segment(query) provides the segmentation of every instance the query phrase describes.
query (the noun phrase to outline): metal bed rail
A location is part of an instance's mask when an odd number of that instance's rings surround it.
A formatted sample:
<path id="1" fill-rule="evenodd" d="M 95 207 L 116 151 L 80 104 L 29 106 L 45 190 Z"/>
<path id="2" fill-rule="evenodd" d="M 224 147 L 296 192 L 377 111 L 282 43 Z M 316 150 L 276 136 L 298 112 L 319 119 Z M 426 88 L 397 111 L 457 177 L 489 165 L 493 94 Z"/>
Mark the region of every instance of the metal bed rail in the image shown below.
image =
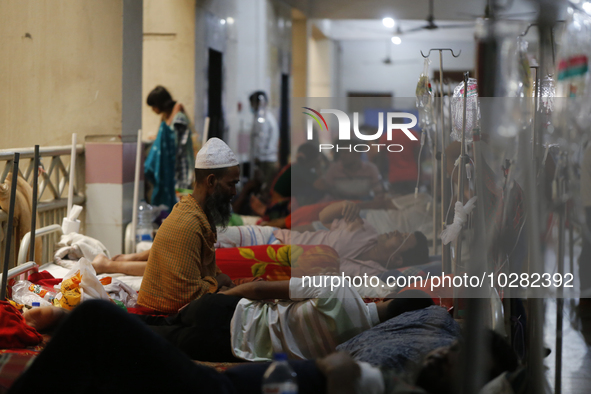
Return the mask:
<path id="1" fill-rule="evenodd" d="M 70 167 L 71 145 L 39 148 L 40 164 L 40 172 L 39 176 L 37 213 L 39 219 L 36 227 L 40 229 L 55 224 L 61 225 L 63 219 L 67 213 L 67 198 Z M 11 171 L 14 151 L 20 153 L 21 166 L 18 172 L 29 184 L 33 183 L 34 158 L 35 152 L 33 148 L 0 149 L 0 183 L 5 182 L 6 178 Z M 84 185 L 85 164 L 83 158 L 85 150 L 82 144 L 76 145 L 77 160 L 75 160 L 76 172 L 73 201 L 75 204 L 85 206 Z M 54 249 L 59 239 L 60 234 L 53 232 L 42 234 L 42 262 L 45 263 L 53 260 Z M 8 215 L 0 209 L 0 255 L 3 255 L 6 248 L 6 236 Z M 16 267 L 17 257 L 14 252 L 15 248 L 22 240 L 13 238 L 9 268 Z"/>

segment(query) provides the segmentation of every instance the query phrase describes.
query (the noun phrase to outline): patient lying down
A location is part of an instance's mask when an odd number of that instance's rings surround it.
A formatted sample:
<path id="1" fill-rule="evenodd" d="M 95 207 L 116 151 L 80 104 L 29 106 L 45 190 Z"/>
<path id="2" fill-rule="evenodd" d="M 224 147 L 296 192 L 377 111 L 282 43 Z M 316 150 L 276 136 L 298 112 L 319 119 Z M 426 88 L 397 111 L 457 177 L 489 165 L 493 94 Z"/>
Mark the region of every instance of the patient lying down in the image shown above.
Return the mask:
<path id="1" fill-rule="evenodd" d="M 324 230 L 300 232 L 288 230 L 262 231 L 273 235 L 273 239 L 283 244 L 314 245 L 327 245 L 336 250 L 339 255 L 341 264 L 341 271 L 346 275 L 352 276 L 357 275 L 384 276 L 389 269 L 424 264 L 428 263 L 428 244 L 425 235 L 418 231 L 411 233 L 403 233 L 395 231 L 379 235 L 371 225 L 359 217 L 359 206 L 349 201 L 343 201 L 327 206 L 320 214 L 320 218 L 323 224 L 330 229 Z M 149 251 L 139 254 L 123 255 L 115 256 L 112 261 L 101 255 L 97 256 L 93 261 L 93 265 L 98 274 L 103 273 L 123 273 L 129 275 L 143 275 L 148 257 Z M 225 244 L 238 247 L 253 246 L 253 243 L 243 244 L 245 237 L 239 236 L 235 241 L 227 236 L 233 231 L 219 233 L 218 239 L 228 238 Z M 248 234 L 261 227 L 255 226 L 241 226 L 236 229 L 244 228 L 244 231 L 234 231 L 239 234 Z"/>

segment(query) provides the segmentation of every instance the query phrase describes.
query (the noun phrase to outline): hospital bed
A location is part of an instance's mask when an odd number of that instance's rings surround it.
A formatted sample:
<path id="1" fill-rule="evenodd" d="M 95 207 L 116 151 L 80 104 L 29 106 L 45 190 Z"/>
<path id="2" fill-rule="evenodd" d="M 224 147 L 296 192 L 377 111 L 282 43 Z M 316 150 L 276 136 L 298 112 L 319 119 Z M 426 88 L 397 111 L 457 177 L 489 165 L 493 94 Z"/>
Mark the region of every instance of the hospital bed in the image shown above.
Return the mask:
<path id="1" fill-rule="evenodd" d="M 54 278 L 63 278 L 70 270 L 76 261 L 68 260 L 62 260 L 58 263 L 54 263 L 53 259 L 39 266 L 35 264 L 35 270 L 40 272 L 45 271 L 49 272 Z M 31 239 L 30 233 L 26 233 L 20 244 L 19 254 L 17 260 L 17 267 L 9 271 L 14 274 L 9 274 L 8 278 L 22 275 L 26 271 L 20 272 L 26 267 L 31 267 L 31 262 L 27 262 L 27 256 Z M 122 281 L 138 292 L 141 285 L 142 277 L 119 274 L 104 274 L 98 275 L 99 279 L 105 276 L 109 276 Z M 35 237 L 43 237 L 49 240 L 45 235 L 54 234 L 58 240 L 63 233 L 61 225 L 53 224 L 36 230 Z M 54 251 L 55 245 L 48 245 L 49 251 Z M 53 253 L 48 254 L 53 258 Z"/>

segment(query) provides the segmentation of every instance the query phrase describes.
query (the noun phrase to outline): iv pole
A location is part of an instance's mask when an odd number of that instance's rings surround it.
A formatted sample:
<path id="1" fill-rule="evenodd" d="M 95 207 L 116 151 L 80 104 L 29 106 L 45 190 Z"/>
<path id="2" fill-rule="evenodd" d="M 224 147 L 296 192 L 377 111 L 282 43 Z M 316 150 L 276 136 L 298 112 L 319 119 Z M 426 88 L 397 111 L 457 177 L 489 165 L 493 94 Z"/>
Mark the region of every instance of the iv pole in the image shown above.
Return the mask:
<path id="1" fill-rule="evenodd" d="M 542 119 L 537 114 L 539 96 L 538 89 L 541 91 L 540 81 L 547 72 L 546 67 L 548 54 L 553 55 L 554 48 L 548 48 L 553 45 L 552 32 L 558 12 L 558 5 L 548 0 L 537 0 L 538 6 L 538 17 L 537 21 L 540 45 L 539 50 L 539 69 L 536 76 L 536 90 L 535 116 L 533 128 L 533 140 L 532 159 L 527 180 L 530 200 L 526 205 L 528 218 L 526 222 L 529 240 L 529 271 L 530 275 L 536 272 L 543 272 L 543 262 L 540 245 L 540 219 L 544 217 L 544 210 L 543 199 L 535 198 L 535 195 L 544 196 L 545 174 L 543 166 L 539 165 L 541 161 L 542 138 Z M 528 317 L 530 321 L 528 325 L 528 379 L 532 382 L 531 393 L 544 392 L 543 383 L 544 376 L 542 355 L 543 343 L 544 304 L 537 289 L 528 289 Z M 557 335 L 557 348 L 562 346 L 562 338 Z M 555 389 L 556 394 L 562 392 L 559 384 Z M 561 308 L 561 304 L 557 302 L 557 312 Z M 557 383 L 560 383 L 561 378 L 557 376 Z M 556 374 L 562 373 L 557 369 Z M 557 349 L 557 354 L 562 352 Z M 526 165 L 530 163 L 526 159 Z"/>
<path id="2" fill-rule="evenodd" d="M 465 154 L 465 139 L 467 115 L 467 97 L 469 76 L 469 72 L 464 72 L 463 113 L 462 131 L 461 140 L 461 148 L 459 170 L 458 195 L 457 198 L 463 205 L 464 202 L 464 179 L 466 170 L 465 165 L 467 161 Z M 454 275 L 458 266 L 461 261 L 462 245 L 462 230 L 461 228 L 457 238 L 456 251 L 456 255 L 454 267 Z"/>
<path id="3" fill-rule="evenodd" d="M 443 229 L 447 222 L 445 207 L 448 203 L 450 196 L 449 190 L 446 187 L 447 183 L 445 180 L 447 179 L 445 150 L 446 144 L 446 135 L 444 126 L 443 73 L 443 66 L 442 55 L 443 51 L 450 51 L 453 58 L 458 58 L 461 53 L 461 49 L 456 56 L 452 48 L 431 48 L 426 56 L 421 49 L 420 53 L 423 58 L 428 58 L 432 51 L 439 51 L 439 57 L 440 117 L 442 144 L 442 148 L 439 156 L 441 161 L 441 196 L 442 200 L 441 209 L 441 228 Z M 436 191 L 438 186 L 437 165 L 438 156 L 436 153 L 433 158 L 433 203 L 433 253 L 437 254 L 437 195 Z M 449 245 L 442 246 L 442 267 L 443 271 L 451 272 L 450 250 Z M 434 143 L 435 147 L 434 152 L 437 152 L 438 144 L 438 136 L 436 131 L 435 133 Z"/>

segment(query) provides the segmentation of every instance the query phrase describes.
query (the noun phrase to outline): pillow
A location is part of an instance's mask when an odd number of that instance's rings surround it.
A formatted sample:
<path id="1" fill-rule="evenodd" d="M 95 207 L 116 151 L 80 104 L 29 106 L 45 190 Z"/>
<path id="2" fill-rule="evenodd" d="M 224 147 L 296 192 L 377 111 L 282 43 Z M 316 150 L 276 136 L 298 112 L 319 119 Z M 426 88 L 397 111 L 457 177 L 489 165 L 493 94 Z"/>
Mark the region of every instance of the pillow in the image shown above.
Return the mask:
<path id="1" fill-rule="evenodd" d="M 216 264 L 222 272 L 226 274 L 232 279 L 252 277 L 262 277 L 268 280 L 280 280 L 289 279 L 291 275 L 290 249 L 290 245 L 256 245 L 256 246 L 216 249 Z"/>
<path id="2" fill-rule="evenodd" d="M 261 277 L 268 281 L 289 280 L 292 275 L 292 267 L 295 276 L 309 275 L 313 276 L 331 269 L 338 272 L 339 262 L 339 257 L 334 249 L 325 245 L 259 245 L 255 246 L 230 248 L 221 248 L 216 250 L 216 263 L 220 270 L 232 279 L 252 277 Z"/>
<path id="3" fill-rule="evenodd" d="M 451 317 L 445 309 L 438 306 L 431 306 L 427 308 L 404 313 L 374 327 L 337 346 L 337 351 L 347 351 L 356 361 L 364 361 L 374 365 L 382 366 L 394 369 L 400 372 L 418 367 L 423 357 L 429 352 L 437 348 L 450 345 L 459 338 L 461 333 L 459 324 Z"/>

